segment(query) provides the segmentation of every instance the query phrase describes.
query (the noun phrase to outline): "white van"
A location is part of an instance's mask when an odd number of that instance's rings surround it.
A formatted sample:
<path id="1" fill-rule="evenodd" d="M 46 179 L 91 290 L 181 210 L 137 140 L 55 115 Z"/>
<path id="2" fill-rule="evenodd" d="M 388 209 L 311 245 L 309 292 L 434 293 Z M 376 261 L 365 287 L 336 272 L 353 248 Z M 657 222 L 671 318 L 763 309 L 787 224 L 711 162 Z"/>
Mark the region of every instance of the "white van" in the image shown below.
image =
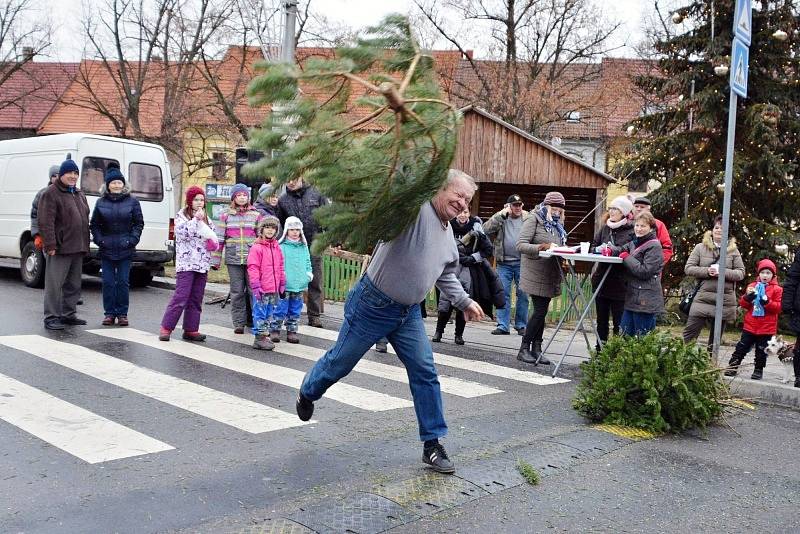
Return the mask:
<path id="1" fill-rule="evenodd" d="M 144 229 L 133 259 L 130 282 L 134 286 L 147 285 L 155 274 L 162 274 L 164 265 L 174 258 L 173 218 L 175 213 L 171 177 L 166 153 L 161 146 L 126 139 L 79 133 L 64 134 L 0 141 L 0 257 L 7 263 L 12 260 L 18 261 L 23 281 L 31 287 L 42 287 L 44 280 L 44 263 L 42 254 L 34 247 L 30 229 L 30 214 L 33 200 L 37 192 L 49 183 L 48 172 L 51 165 L 58 165 L 69 156 L 80 166 L 79 186 L 86 196 L 91 211 L 97 201 L 107 167 L 112 162 L 117 163 L 126 178 L 134 196 L 140 200 L 144 221 Z M 100 266 L 97 249 L 93 244 L 84 265 L 85 272 L 96 275 Z"/>

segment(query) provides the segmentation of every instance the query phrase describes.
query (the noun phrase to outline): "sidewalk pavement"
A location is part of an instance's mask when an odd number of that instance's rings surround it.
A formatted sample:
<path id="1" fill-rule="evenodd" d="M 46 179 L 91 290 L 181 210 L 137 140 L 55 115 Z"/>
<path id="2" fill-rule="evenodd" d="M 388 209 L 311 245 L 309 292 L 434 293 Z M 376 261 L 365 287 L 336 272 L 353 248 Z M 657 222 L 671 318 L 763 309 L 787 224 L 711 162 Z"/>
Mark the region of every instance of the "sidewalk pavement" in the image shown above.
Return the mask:
<path id="1" fill-rule="evenodd" d="M 768 358 L 762 381 L 749 379 L 753 366 L 753 353 L 752 350 L 741 367 L 738 377 L 728 379 L 733 394 L 742 398 L 780 405 L 800 408 L 800 388 L 793 388 L 793 377 L 790 372 L 791 381 L 785 384 L 780 381 L 784 375 L 783 364 L 775 358 Z M 496 323 L 490 320 L 486 320 L 476 323 L 468 323 L 464 333 L 465 347 L 505 354 L 516 364 L 515 358 L 522 338 L 514 332 L 508 335 L 492 335 L 491 331 L 495 329 Z M 559 371 L 560 376 L 573 377 L 577 372 L 577 366 L 590 358 L 590 352 L 582 333 L 578 332 L 564 360 L 564 365 Z M 546 354 L 553 363 L 551 366 L 537 366 L 537 372 L 550 374 L 573 333 L 573 328 L 567 327 L 561 330 L 553 341 Z M 340 302 L 326 301 L 324 317 L 339 324 L 344 320 L 344 303 Z M 729 332 L 720 350 L 720 363 L 726 365 L 739 338 Z M 227 284 L 208 283 L 206 287 L 206 299 L 225 297 L 230 289 Z M 151 285 L 167 289 L 175 289 L 175 279 L 157 276 Z M 453 345 L 454 324 L 447 324 L 441 345 Z M 426 332 L 430 337 L 435 332 L 436 316 L 431 314 L 425 321 Z M 553 325 L 545 329 L 544 339 L 546 344 L 554 329 Z M 594 340 L 590 328 L 586 333 L 591 344 Z M 433 344 L 435 351 L 438 344 Z M 701 335 L 699 339 L 707 339 Z"/>

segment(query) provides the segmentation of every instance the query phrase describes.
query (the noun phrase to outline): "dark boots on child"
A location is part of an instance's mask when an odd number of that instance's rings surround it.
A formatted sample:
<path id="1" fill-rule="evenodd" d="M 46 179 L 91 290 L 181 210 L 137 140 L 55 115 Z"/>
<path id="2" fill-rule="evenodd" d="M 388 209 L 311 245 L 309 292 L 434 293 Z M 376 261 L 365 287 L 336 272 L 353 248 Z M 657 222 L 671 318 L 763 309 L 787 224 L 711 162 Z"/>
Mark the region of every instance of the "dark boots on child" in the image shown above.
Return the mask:
<path id="1" fill-rule="evenodd" d="M 268 336 L 263 334 L 261 334 L 256 336 L 253 345 L 254 348 L 261 350 L 274 350 L 274 343 L 270 340 Z"/>

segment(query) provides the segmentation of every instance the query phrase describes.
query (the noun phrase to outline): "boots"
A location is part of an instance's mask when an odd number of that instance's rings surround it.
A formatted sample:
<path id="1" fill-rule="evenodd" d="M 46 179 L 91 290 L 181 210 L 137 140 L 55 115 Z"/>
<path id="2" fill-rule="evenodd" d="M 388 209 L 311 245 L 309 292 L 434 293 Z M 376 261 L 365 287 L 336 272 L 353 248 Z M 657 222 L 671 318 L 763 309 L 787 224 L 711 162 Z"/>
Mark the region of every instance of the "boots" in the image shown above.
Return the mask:
<path id="1" fill-rule="evenodd" d="M 158 339 L 161 341 L 169 341 L 171 336 L 171 330 L 166 329 L 162 327 L 160 330 Z"/>
<path id="2" fill-rule="evenodd" d="M 743 360 L 743 358 L 735 354 L 729 359 L 728 369 L 724 371 L 724 375 L 732 377 L 737 375 L 737 371 Z"/>
<path id="3" fill-rule="evenodd" d="M 523 341 L 517 355 L 517 360 L 527 363 L 536 365 L 536 358 L 531 352 L 529 343 Z"/>
<path id="4" fill-rule="evenodd" d="M 280 342 L 280 331 L 278 330 L 273 330 L 275 331 L 270 331 L 269 337 L 271 342 L 276 343 Z"/>
<path id="5" fill-rule="evenodd" d="M 800 388 L 800 377 L 796 377 L 795 379 L 794 386 L 796 388 Z"/>
<path id="6" fill-rule="evenodd" d="M 465 342 L 462 335 L 455 334 L 454 341 L 456 345 L 463 345 L 466 343 Z"/>
<path id="7" fill-rule="evenodd" d="M 542 350 L 542 341 L 533 341 L 532 355 L 536 358 L 536 364 L 548 365 L 551 363 L 550 360 L 545 357 Z"/>
<path id="8" fill-rule="evenodd" d="M 442 336 L 448 322 L 452 313 L 439 311 L 437 317 L 437 321 L 436 330 L 431 342 L 441 342 Z"/>
<path id="9" fill-rule="evenodd" d="M 287 331 L 286 337 L 286 341 L 291 344 L 298 344 L 300 340 L 299 339 L 297 332 L 293 332 Z"/>
<path id="10" fill-rule="evenodd" d="M 763 377 L 763 369 L 761 368 L 755 368 L 751 376 L 751 379 L 756 380 L 761 380 Z"/>
<path id="11" fill-rule="evenodd" d="M 443 332 L 438 330 L 436 330 L 431 340 L 433 342 L 441 342 Z"/>
<path id="12" fill-rule="evenodd" d="M 262 335 L 257 335 L 253 343 L 253 347 L 260 350 L 274 350 L 274 343 L 269 339 L 267 335 L 260 334 Z"/>

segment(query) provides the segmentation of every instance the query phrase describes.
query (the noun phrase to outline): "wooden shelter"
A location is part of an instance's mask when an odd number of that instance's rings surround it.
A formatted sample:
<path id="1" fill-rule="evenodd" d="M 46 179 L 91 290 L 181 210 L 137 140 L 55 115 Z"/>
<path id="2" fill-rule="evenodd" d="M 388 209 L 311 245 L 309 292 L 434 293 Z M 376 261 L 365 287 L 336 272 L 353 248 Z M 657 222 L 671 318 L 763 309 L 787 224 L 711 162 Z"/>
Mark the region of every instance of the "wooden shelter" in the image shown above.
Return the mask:
<path id="1" fill-rule="evenodd" d="M 474 105 L 461 109 L 464 117 L 456 153 L 452 167 L 464 171 L 477 181 L 479 188 L 473 200 L 472 212 L 484 220 L 501 209 L 510 194 L 520 194 L 525 204 L 525 209 L 531 209 L 543 201 L 546 192 L 556 190 L 562 193 L 567 201 L 565 227 L 570 234 L 569 244 L 591 240 L 602 209 L 592 211 L 602 200 L 606 187 L 617 180 Z"/>

